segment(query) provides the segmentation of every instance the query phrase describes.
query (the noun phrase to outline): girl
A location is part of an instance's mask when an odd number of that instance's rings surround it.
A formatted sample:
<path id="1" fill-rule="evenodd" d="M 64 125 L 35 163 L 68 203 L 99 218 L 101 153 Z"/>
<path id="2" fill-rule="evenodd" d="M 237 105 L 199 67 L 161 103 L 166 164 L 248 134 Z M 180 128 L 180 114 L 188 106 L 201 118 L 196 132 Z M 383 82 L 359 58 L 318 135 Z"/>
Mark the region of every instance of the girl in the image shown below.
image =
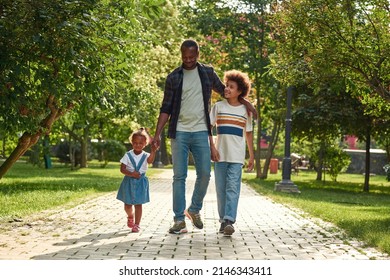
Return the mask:
<path id="1" fill-rule="evenodd" d="M 121 165 L 120 172 L 125 175 L 118 191 L 117 199 L 124 202 L 124 209 L 127 215 L 127 227 L 132 228 L 132 232 L 139 232 L 140 228 L 140 222 L 142 215 L 142 204 L 149 202 L 149 184 L 148 179 L 145 175 L 149 164 L 151 164 L 154 160 L 156 152 L 154 145 L 151 146 L 151 153 L 143 151 L 150 141 L 150 136 L 144 128 L 141 128 L 130 135 L 129 140 L 132 145 L 133 149 L 127 152 L 120 161 Z M 133 205 L 134 207 L 134 215 L 133 212 Z"/>

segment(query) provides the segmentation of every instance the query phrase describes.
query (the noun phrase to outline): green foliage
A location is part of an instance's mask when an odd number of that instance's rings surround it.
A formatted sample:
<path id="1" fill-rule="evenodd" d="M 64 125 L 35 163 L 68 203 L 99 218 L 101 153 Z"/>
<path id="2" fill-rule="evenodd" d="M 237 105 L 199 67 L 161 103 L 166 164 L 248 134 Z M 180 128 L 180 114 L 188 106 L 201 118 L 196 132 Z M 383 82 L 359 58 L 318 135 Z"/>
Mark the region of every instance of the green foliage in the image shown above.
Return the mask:
<path id="1" fill-rule="evenodd" d="M 6 1 L 2 7 L 0 21 L 0 89 L 2 93 L 0 97 L 1 110 L 0 125 L 10 131 L 37 131 L 48 113 L 47 101 L 50 96 L 54 96 L 56 107 L 64 110 L 81 99 L 86 98 L 92 100 L 97 96 L 96 80 L 105 78 L 102 72 L 98 70 L 103 61 L 96 54 L 96 45 L 87 39 L 92 35 L 94 23 L 91 19 L 91 12 L 97 1 L 27 1 L 15 0 L 17 1 Z"/>
<path id="2" fill-rule="evenodd" d="M 345 91 L 345 87 L 340 80 L 337 84 L 327 85 L 314 91 L 307 86 L 303 86 L 297 87 L 296 94 L 294 101 L 294 105 L 295 109 L 293 113 L 293 134 L 298 137 L 312 140 L 317 137 L 320 138 L 332 138 L 341 137 L 346 134 L 357 136 L 364 140 L 367 128 L 370 124 L 370 119 L 365 116 L 364 111 L 364 106 L 355 98 Z"/>
<path id="3" fill-rule="evenodd" d="M 129 104 L 131 100 L 143 99 L 136 104 L 142 113 L 150 111 L 152 115 L 143 114 L 149 119 L 155 117 L 156 110 L 144 110 L 149 100 L 154 100 L 148 92 L 142 91 L 142 97 L 131 84 L 131 80 L 138 65 L 137 60 L 149 44 L 155 41 L 156 37 L 149 36 L 154 32 L 143 32 L 149 24 L 157 19 L 166 0 L 109 1 L 99 0 L 64 1 L 54 0 L 30 1 L 18 0 L 14 1 L 3 0 L 0 11 L 0 130 L 12 135 L 22 131 L 24 137 L 17 151 L 27 148 L 43 133 L 49 133 L 54 123 L 70 110 L 75 110 L 71 125 L 82 127 L 84 132 L 98 121 L 120 117 L 129 112 Z M 18 151 L 0 170 L 3 175 L 20 154 Z M 85 142 L 88 135 L 83 135 Z"/>
<path id="4" fill-rule="evenodd" d="M 42 146 L 40 145 L 35 145 L 27 152 L 28 158 L 27 162 L 33 165 L 38 165 L 36 166 L 42 167 L 43 163 L 43 155 Z"/>
<path id="5" fill-rule="evenodd" d="M 99 159 L 104 162 L 103 167 L 107 166 L 107 165 L 110 161 L 115 162 L 119 162 L 119 161 L 125 153 L 126 151 L 124 144 L 118 141 L 114 140 L 106 140 L 103 142 L 93 143 L 93 147 L 95 156 L 94 155 L 95 159 Z"/>
<path id="6" fill-rule="evenodd" d="M 339 174 L 347 169 L 351 161 L 350 157 L 348 154 L 338 147 L 332 146 L 328 146 L 325 151 L 325 165 L 328 169 L 327 173 L 328 172 L 333 181 L 336 181 Z"/>
<path id="7" fill-rule="evenodd" d="M 272 60 L 272 70 L 275 76 L 286 84 L 307 84 L 314 88 L 325 81 L 336 81 L 341 78 L 347 80 L 347 91 L 359 97 L 363 104 L 370 104 L 374 108 L 389 107 L 389 103 L 390 97 L 388 86 L 390 82 L 390 62 L 389 58 L 390 44 L 390 35 L 388 28 L 390 21 L 388 14 L 390 10 L 387 0 L 352 1 L 324 0 L 281 1 L 275 8 L 277 12 L 272 20 L 273 35 L 277 43 L 277 51 Z"/>
<path id="8" fill-rule="evenodd" d="M 371 135 L 380 140 L 387 139 L 389 129 L 390 95 L 388 86 L 390 82 L 390 34 L 388 30 L 390 19 L 387 15 L 390 10 L 387 0 L 352 1 L 320 0 L 291 0 L 275 2 L 274 8 L 275 12 L 270 19 L 272 28 L 272 36 L 276 43 L 276 51 L 271 56 L 270 71 L 278 81 L 286 85 L 295 85 L 297 89 L 297 96 L 294 101 L 295 111 L 293 115 L 293 134 L 307 140 L 341 137 L 347 134 L 358 136 L 363 141 Z"/>
<path id="9" fill-rule="evenodd" d="M 310 159 L 310 163 L 314 169 L 321 168 L 321 162 L 322 164 L 322 168 L 325 168 L 325 172 L 328 173 L 333 181 L 336 181 L 339 174 L 345 171 L 348 167 L 351 161 L 350 156 L 344 151 L 342 149 L 336 141 L 325 141 L 323 138 L 321 141 L 317 140 L 310 143 L 306 143 L 306 147 L 308 148 L 308 155 Z"/>
<path id="10" fill-rule="evenodd" d="M 390 164 L 387 164 L 383 167 L 386 173 L 386 177 L 387 181 L 389 181 L 390 183 Z"/>

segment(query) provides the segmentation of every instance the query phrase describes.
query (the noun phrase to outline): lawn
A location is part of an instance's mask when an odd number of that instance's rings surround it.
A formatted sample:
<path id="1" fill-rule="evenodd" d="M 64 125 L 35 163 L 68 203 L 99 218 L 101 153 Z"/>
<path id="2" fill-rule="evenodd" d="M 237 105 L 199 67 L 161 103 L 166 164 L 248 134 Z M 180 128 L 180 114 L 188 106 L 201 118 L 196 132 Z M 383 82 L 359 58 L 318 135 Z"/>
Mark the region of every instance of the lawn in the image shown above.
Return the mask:
<path id="1" fill-rule="evenodd" d="M 385 176 L 374 176 L 370 178 L 370 191 L 367 193 L 362 191 L 363 187 L 364 179 L 363 175 L 355 174 L 342 174 L 337 178 L 337 182 L 328 181 L 324 182 L 315 181 L 315 172 L 301 172 L 297 175 L 292 175 L 291 179 L 298 187 L 300 194 L 292 194 L 274 191 L 275 183 L 281 182 L 281 174 L 277 175 L 270 175 L 267 180 L 262 180 L 256 179 L 254 174 L 248 174 L 244 173 L 244 180 L 254 188 L 259 193 L 269 197 L 275 201 L 294 208 L 297 208 L 314 217 L 320 218 L 325 221 L 330 222 L 342 229 L 349 235 L 365 242 L 369 246 L 377 247 L 382 252 L 390 253 L 390 182 L 386 181 Z"/>
<path id="2" fill-rule="evenodd" d="M 298 186 L 301 194 L 291 194 L 273 191 L 276 183 L 281 181 L 281 174 L 270 174 L 267 180 L 256 179 L 254 173 L 244 173 L 243 179 L 261 194 L 271 198 L 275 201 L 294 208 L 298 208 L 308 215 L 319 218 L 332 223 L 343 229 L 348 235 L 363 241 L 369 246 L 376 247 L 381 251 L 390 254 L 390 182 L 387 182 L 384 176 L 374 176 L 370 178 L 370 193 L 362 192 L 364 179 L 362 175 L 344 174 L 340 175 L 337 182 L 319 182 L 315 181 L 315 173 L 305 171 L 291 177 L 292 181 Z M 103 169 L 98 162 L 89 162 L 89 168 L 73 170 L 63 164 L 53 163 L 53 168 L 48 170 L 20 162 L 15 164 L 12 168 L 0 182 L 0 225 L 16 219 L 20 219 L 44 210 L 60 207 L 68 208 L 104 193 L 117 190 L 122 179 L 119 169 L 119 163 L 110 163 Z M 150 168 L 147 175 L 151 177 L 158 176 L 159 169 Z"/>
<path id="3" fill-rule="evenodd" d="M 0 222 L 9 221 L 15 219 L 20 219 L 25 216 L 44 210 L 60 206 L 65 207 L 71 207 L 100 194 L 117 190 L 123 177 L 119 170 L 119 163 L 110 163 L 104 168 L 101 167 L 99 162 L 90 162 L 88 168 L 73 170 L 63 164 L 54 163 L 52 169 L 46 169 L 20 162 L 16 163 L 0 182 Z M 148 175 L 158 172 L 158 170 L 148 169 Z"/>

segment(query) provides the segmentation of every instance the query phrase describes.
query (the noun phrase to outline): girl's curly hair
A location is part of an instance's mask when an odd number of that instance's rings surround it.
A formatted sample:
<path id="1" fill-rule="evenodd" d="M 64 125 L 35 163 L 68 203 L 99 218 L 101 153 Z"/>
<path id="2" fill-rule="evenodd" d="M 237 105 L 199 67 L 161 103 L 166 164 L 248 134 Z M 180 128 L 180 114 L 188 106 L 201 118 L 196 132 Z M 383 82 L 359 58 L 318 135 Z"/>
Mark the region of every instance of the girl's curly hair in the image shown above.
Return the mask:
<path id="1" fill-rule="evenodd" d="M 135 136 L 139 136 L 144 137 L 146 141 L 146 145 L 147 145 L 151 142 L 152 138 L 146 128 L 142 127 L 141 128 L 135 131 L 131 134 L 129 138 L 129 142 L 132 143 L 132 141 Z"/>

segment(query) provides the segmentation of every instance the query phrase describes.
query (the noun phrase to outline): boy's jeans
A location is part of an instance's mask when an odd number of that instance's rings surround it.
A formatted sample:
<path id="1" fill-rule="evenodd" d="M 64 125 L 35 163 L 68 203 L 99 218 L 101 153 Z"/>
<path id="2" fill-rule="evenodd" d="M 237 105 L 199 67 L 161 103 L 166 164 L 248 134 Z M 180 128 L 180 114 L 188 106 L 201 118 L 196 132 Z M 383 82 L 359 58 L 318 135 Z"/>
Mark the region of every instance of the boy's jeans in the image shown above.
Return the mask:
<path id="1" fill-rule="evenodd" d="M 218 211 L 221 224 L 226 219 L 232 221 L 233 223 L 236 221 L 237 211 L 241 185 L 242 168 L 243 164 L 239 163 L 219 162 L 215 162 L 215 180 L 217 197 Z"/>
<path id="2" fill-rule="evenodd" d="M 192 197 L 191 204 L 188 209 L 191 212 L 198 213 L 202 208 L 204 198 L 206 194 L 210 178 L 211 168 L 211 158 L 208 135 L 208 131 L 194 132 L 188 132 L 176 131 L 176 139 L 171 139 L 171 147 L 173 166 L 173 203 L 174 221 L 181 221 L 185 218 L 184 211 L 186 208 L 186 182 L 188 167 L 188 159 L 190 151 L 193 157 L 196 170 L 196 180 Z"/>

